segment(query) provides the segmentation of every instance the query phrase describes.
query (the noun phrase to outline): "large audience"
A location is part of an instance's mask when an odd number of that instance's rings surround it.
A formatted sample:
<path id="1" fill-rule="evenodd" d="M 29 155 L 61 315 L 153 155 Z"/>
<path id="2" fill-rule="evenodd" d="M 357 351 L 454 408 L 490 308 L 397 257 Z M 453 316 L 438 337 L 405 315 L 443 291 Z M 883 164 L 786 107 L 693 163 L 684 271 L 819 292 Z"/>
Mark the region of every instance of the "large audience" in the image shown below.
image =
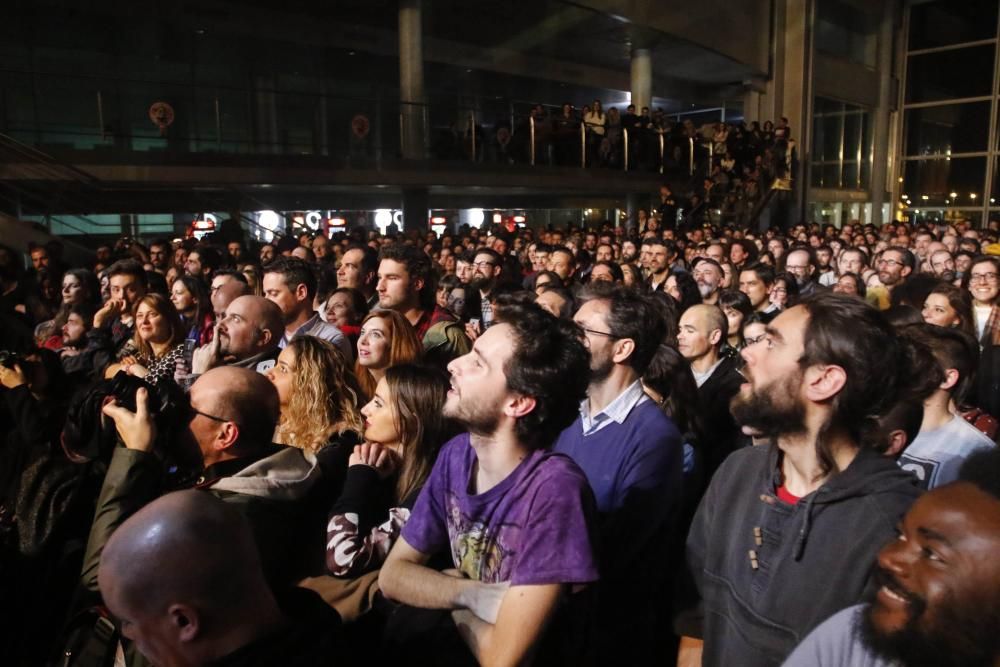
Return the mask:
<path id="1" fill-rule="evenodd" d="M 0 434 L 0 591 L 10 613 L 0 634 L 5 664 L 130 665 L 540 664 L 815 665 L 995 665 L 1000 658 L 1000 456 L 995 443 L 1000 413 L 1000 249 L 997 223 L 799 225 L 756 232 L 735 215 L 723 226 L 678 213 L 677 196 L 664 184 L 657 202 L 626 224 L 537 229 L 504 225 L 450 231 L 303 233 L 260 245 L 229 224 L 201 240 L 119 239 L 83 266 L 68 266 L 61 243 L 0 249 Z M 759 171 L 728 148 L 727 127 L 719 127 L 719 183 L 735 169 Z"/>

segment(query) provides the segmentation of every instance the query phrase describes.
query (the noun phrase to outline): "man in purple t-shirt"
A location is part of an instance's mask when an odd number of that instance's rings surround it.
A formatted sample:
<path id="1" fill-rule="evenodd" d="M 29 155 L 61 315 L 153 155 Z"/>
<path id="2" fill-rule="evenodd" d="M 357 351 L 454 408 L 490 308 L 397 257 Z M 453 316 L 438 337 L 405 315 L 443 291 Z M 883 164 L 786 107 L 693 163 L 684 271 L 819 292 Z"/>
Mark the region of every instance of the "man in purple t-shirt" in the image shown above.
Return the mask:
<path id="1" fill-rule="evenodd" d="M 499 308 L 495 323 L 475 342 L 472 352 L 451 362 L 452 385 L 444 409 L 445 415 L 461 422 L 469 432 L 446 443 L 403 531 L 381 571 L 379 585 L 385 597 L 419 608 L 450 610 L 459 632 L 480 663 L 519 664 L 536 649 L 546 626 L 574 585 L 598 580 L 589 525 L 595 503 L 585 476 L 570 458 L 546 450 L 560 432 L 574 420 L 589 378 L 589 355 L 574 324 L 558 320 L 534 305 Z M 456 569 L 443 574 L 425 566 L 431 555 L 449 550 Z"/>

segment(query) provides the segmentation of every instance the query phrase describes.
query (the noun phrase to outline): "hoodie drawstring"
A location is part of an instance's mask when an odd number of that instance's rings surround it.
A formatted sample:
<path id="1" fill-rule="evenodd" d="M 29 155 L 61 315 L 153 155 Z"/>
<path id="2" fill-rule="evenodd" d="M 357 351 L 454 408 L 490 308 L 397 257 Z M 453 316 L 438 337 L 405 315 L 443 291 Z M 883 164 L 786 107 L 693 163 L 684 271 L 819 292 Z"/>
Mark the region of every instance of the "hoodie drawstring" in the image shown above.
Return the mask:
<path id="1" fill-rule="evenodd" d="M 819 489 L 811 496 L 807 502 L 804 510 L 805 514 L 794 548 L 793 557 L 796 562 L 801 560 L 811 527 L 813 505 L 820 494 L 827 490 L 825 486 Z"/>

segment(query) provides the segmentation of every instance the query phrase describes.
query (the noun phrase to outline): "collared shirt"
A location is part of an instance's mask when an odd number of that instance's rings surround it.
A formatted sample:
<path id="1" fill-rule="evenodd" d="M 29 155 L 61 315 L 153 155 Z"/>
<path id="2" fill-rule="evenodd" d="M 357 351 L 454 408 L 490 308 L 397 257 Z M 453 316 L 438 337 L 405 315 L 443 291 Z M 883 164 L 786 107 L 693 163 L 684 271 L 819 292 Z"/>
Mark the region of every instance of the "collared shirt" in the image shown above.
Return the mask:
<path id="1" fill-rule="evenodd" d="M 353 354 L 350 341 L 339 328 L 332 324 L 323 321 L 315 312 L 314 315 L 297 329 L 291 337 L 285 334 L 279 343 L 279 348 L 284 349 L 290 340 L 303 336 L 313 336 L 327 341 L 338 347 L 344 356 L 345 362 L 349 364 L 353 363 Z"/>
<path id="2" fill-rule="evenodd" d="M 589 397 L 581 402 L 580 411 L 584 435 L 589 435 L 597 432 L 612 422 L 623 423 L 633 409 L 644 402 L 650 400 L 643 390 L 640 380 L 636 380 L 601 411 L 592 417 L 590 413 Z"/>

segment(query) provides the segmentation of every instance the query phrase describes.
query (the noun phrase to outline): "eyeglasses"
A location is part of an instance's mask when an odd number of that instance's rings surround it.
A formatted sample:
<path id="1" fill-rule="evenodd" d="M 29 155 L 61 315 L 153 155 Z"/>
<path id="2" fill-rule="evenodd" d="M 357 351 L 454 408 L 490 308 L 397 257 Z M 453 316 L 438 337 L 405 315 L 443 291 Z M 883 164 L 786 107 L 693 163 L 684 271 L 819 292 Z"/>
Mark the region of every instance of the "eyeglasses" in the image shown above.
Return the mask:
<path id="1" fill-rule="evenodd" d="M 745 338 L 745 345 L 750 346 L 754 345 L 762 341 L 766 338 L 766 334 L 762 334 L 755 337 L 749 337 Z"/>
<path id="2" fill-rule="evenodd" d="M 591 329 L 584 327 L 578 324 L 584 332 L 596 335 L 604 336 L 613 339 L 617 339 L 621 337 L 609 332 L 604 332 Z"/>
<path id="3" fill-rule="evenodd" d="M 990 283 L 998 281 L 998 274 L 994 272 L 987 273 L 975 274 L 970 274 L 970 282 L 983 282 Z"/>
<path id="4" fill-rule="evenodd" d="M 893 259 L 882 258 L 878 261 L 878 265 L 882 265 L 884 264 L 889 265 L 904 266 L 903 262 Z"/>
<path id="5" fill-rule="evenodd" d="M 190 413 L 190 419 L 193 419 L 194 417 L 199 415 L 218 422 L 223 423 L 231 422 L 232 420 L 223 418 L 200 411 L 193 407 L 189 405 L 188 409 Z"/>
<path id="6" fill-rule="evenodd" d="M 475 268 L 479 269 L 487 267 L 494 267 L 497 265 L 493 262 L 485 261 L 475 262 L 471 265 Z"/>

